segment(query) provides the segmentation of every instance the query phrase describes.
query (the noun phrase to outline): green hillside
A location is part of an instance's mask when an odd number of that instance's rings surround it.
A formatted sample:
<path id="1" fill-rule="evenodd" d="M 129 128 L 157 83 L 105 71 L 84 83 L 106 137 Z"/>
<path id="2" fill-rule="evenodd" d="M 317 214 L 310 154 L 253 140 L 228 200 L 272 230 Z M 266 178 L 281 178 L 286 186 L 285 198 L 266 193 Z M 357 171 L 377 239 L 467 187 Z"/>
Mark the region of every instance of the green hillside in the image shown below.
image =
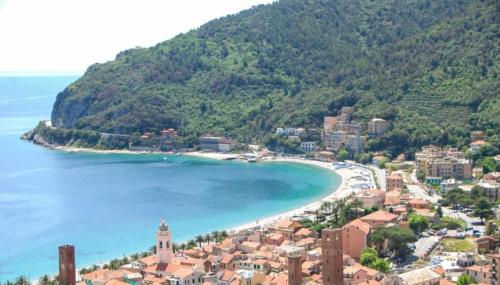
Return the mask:
<path id="1" fill-rule="evenodd" d="M 369 142 L 370 149 L 392 148 L 395 153 L 430 143 L 464 145 L 471 129 L 487 130 L 491 141 L 498 145 L 500 132 L 499 59 L 499 25 L 497 17 L 500 7 L 497 1 L 435 0 L 283 0 L 270 5 L 263 5 L 210 22 L 201 27 L 150 48 L 128 50 L 119 54 L 114 61 L 90 66 L 84 76 L 69 86 L 58 95 L 52 114 L 53 124 L 57 127 L 126 134 L 157 132 L 165 127 L 177 128 L 186 146 L 195 143 L 199 135 L 209 133 L 230 136 L 246 142 L 263 140 L 279 126 L 321 127 L 324 115 L 335 115 L 342 106 L 355 106 L 355 120 L 365 121 L 374 116 L 394 120 L 393 129 L 383 137 Z"/>

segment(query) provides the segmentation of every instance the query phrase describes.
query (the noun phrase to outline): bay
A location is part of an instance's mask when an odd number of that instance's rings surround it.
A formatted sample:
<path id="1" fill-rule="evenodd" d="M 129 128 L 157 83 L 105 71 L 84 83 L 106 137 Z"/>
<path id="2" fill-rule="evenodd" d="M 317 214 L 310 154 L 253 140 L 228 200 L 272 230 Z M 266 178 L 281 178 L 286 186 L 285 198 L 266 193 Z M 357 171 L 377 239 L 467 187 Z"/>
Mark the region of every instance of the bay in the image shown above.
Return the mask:
<path id="1" fill-rule="evenodd" d="M 197 235 L 238 225 L 283 212 L 303 205 L 325 196 L 340 184 L 340 177 L 326 170 L 306 165 L 289 163 L 263 163 L 251 164 L 234 161 L 220 161 L 183 156 L 121 154 L 71 153 L 49 150 L 18 139 L 22 133 L 35 126 L 39 120 L 50 118 L 50 113 L 56 94 L 78 77 L 0 77 L 0 281 L 12 280 L 22 274 L 33 279 L 45 274 L 57 274 L 57 245 L 70 243 L 76 246 L 76 257 L 77 267 L 86 266 L 133 253 L 146 250 L 153 245 L 157 226 L 161 217 L 166 218 L 173 233 L 174 242 L 182 242 Z"/>

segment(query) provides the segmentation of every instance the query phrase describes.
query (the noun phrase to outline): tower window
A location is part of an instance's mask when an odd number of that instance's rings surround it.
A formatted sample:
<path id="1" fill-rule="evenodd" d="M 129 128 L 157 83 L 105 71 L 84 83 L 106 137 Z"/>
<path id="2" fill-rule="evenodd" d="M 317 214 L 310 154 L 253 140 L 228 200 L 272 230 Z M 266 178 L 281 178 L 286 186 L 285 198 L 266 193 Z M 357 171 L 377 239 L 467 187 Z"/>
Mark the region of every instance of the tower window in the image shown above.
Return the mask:
<path id="1" fill-rule="evenodd" d="M 163 247 L 163 243 L 161 240 L 159 243 L 159 248 L 162 249 Z"/>

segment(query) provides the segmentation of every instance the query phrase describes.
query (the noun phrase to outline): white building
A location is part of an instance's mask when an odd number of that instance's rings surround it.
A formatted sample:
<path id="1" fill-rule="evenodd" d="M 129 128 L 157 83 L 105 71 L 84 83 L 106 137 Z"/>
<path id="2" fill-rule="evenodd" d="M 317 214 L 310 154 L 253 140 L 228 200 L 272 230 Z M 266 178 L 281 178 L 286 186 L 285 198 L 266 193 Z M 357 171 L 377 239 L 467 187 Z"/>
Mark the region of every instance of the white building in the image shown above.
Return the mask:
<path id="1" fill-rule="evenodd" d="M 449 191 L 454 188 L 459 186 L 461 183 L 458 181 L 452 178 L 448 179 L 446 179 L 440 182 L 440 189 L 443 194 L 447 193 Z"/>
<path id="2" fill-rule="evenodd" d="M 316 142 L 301 142 L 300 146 L 299 148 L 304 152 L 311 152 L 315 151 L 316 147 Z"/>

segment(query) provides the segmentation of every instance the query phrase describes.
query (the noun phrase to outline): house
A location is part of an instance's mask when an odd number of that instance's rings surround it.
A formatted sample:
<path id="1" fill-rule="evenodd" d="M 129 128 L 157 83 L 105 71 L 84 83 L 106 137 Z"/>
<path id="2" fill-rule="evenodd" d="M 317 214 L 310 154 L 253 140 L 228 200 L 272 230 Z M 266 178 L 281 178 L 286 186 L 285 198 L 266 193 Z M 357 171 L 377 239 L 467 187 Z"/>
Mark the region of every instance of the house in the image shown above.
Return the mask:
<path id="1" fill-rule="evenodd" d="M 363 208 L 371 208 L 375 206 L 380 207 L 382 207 L 385 199 L 385 192 L 380 190 L 374 189 L 368 189 L 358 193 L 353 196 L 353 199 L 355 199 L 361 202 L 363 206 Z"/>
<path id="2" fill-rule="evenodd" d="M 374 118 L 369 121 L 368 126 L 368 131 L 369 135 L 375 136 L 379 136 L 383 134 L 388 130 L 390 126 L 390 122 L 380 118 Z"/>
<path id="3" fill-rule="evenodd" d="M 492 236 L 486 236 L 475 239 L 475 242 L 477 246 L 477 249 L 478 253 L 485 253 L 489 252 L 493 250 L 497 247 L 498 241 L 498 239 Z"/>
<path id="4" fill-rule="evenodd" d="M 289 220 L 281 220 L 269 228 L 269 231 L 273 233 L 279 233 L 283 234 L 286 238 L 291 239 L 293 238 L 294 233 L 298 231 L 299 229 L 303 228 L 303 225 L 297 221 Z"/>
<path id="5" fill-rule="evenodd" d="M 343 250 L 344 254 L 346 254 L 358 260 L 362 252 L 367 246 L 368 235 L 370 234 L 371 228 L 370 224 L 364 222 L 360 219 L 355 219 L 357 220 L 352 221 L 344 226 L 342 234 Z"/>
<path id="6" fill-rule="evenodd" d="M 384 283 L 387 285 L 439 285 L 441 276 L 437 273 L 428 268 L 422 268 L 410 271 L 398 275 L 392 276 Z"/>
<path id="7" fill-rule="evenodd" d="M 470 149 L 472 154 L 476 154 L 482 146 L 486 145 L 487 143 L 483 140 L 477 140 L 470 143 Z"/>
<path id="8" fill-rule="evenodd" d="M 380 210 L 360 218 L 360 220 L 368 224 L 373 228 L 376 228 L 381 227 L 387 225 L 391 223 L 397 223 L 398 217 L 397 215 L 388 212 L 383 210 Z"/>
<path id="9" fill-rule="evenodd" d="M 191 285 L 202 284 L 203 282 L 203 277 L 205 274 L 203 271 L 197 270 L 195 268 L 187 266 L 180 266 L 178 269 L 173 272 L 172 273 L 167 279 L 168 280 L 170 284 L 180 284 Z"/>
<path id="10" fill-rule="evenodd" d="M 277 246 L 281 245 L 284 240 L 285 240 L 285 236 L 283 234 L 277 233 L 271 233 L 266 239 L 266 244 Z"/>
<path id="11" fill-rule="evenodd" d="M 246 253 L 253 253 L 257 251 L 261 246 L 261 244 L 256 242 L 244 241 L 238 247 L 240 250 Z"/>
<path id="12" fill-rule="evenodd" d="M 446 179 L 440 182 L 442 183 L 438 184 L 440 185 L 440 189 L 443 194 L 445 194 L 452 189 L 457 187 L 460 185 L 459 181 L 452 178 L 448 179 Z"/>
<path id="13" fill-rule="evenodd" d="M 404 186 L 403 183 L 403 178 L 400 172 L 393 172 L 388 176 L 386 178 L 386 185 L 387 191 L 393 191 L 395 190 L 402 191 Z"/>
<path id="14" fill-rule="evenodd" d="M 401 192 L 397 190 L 393 190 L 386 193 L 385 196 L 384 206 L 387 207 L 396 206 L 400 204 L 401 202 Z"/>
<path id="15" fill-rule="evenodd" d="M 219 137 L 205 136 L 200 138 L 199 137 L 199 142 L 201 150 L 205 151 L 220 152 L 227 152 L 231 151 L 234 147 L 235 146 L 235 142 L 224 137 Z"/>
<path id="16" fill-rule="evenodd" d="M 378 165 L 378 163 L 382 161 L 387 160 L 387 157 L 383 155 L 375 155 L 372 159 L 372 164 L 374 165 Z"/>
<path id="17" fill-rule="evenodd" d="M 492 276 L 491 267 L 490 265 L 481 266 L 477 265 L 472 265 L 474 266 L 466 267 L 464 273 L 470 276 L 475 279 L 476 282 L 480 283 L 484 283 L 491 284 L 492 280 Z"/>
<path id="18" fill-rule="evenodd" d="M 415 209 L 428 209 L 430 205 L 429 201 L 424 200 L 419 198 L 415 198 L 409 201 L 408 202 L 408 207 Z"/>

